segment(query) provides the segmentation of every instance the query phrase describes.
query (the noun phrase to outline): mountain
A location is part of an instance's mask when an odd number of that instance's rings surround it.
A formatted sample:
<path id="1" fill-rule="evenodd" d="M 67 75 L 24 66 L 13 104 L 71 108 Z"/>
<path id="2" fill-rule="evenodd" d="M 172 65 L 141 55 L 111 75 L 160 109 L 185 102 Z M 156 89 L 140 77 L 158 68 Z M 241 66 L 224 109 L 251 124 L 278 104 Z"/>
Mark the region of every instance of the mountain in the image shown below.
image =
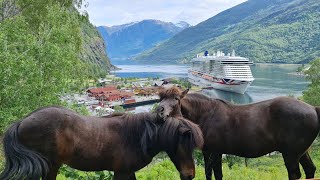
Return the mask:
<path id="1" fill-rule="evenodd" d="M 151 49 L 139 55 L 136 59 L 150 62 L 163 61 L 175 63 L 185 59 L 190 59 L 198 53 L 208 50 L 212 52 L 219 50 L 226 52 L 231 52 L 234 48 L 237 54 L 249 58 L 255 62 L 294 63 L 306 63 L 320 56 L 320 20 L 320 5 L 319 0 L 249 0 L 243 3 L 222 12 L 211 18 L 192 27 L 186 29 L 176 35 L 170 39 Z"/>
<path id="2" fill-rule="evenodd" d="M 108 72 L 115 67 L 111 64 L 106 52 L 106 46 L 102 37 L 98 30 L 97 31 L 96 27 L 91 24 L 88 19 L 84 19 L 81 23 L 82 38 L 83 44 L 83 50 L 80 56 L 80 57 L 83 61 L 87 62 L 92 65 L 92 71 L 93 74 L 106 73 Z"/>
<path id="3" fill-rule="evenodd" d="M 160 42 L 168 39 L 184 29 L 190 26 L 187 22 L 181 22 L 174 24 L 169 22 L 165 22 L 157 20 L 142 20 L 144 21 L 137 22 L 116 26 L 109 27 L 103 26 L 98 27 L 99 32 L 101 33 L 104 39 L 107 44 L 107 51 L 110 58 L 128 58 L 138 54 L 143 51 L 156 46 Z"/>

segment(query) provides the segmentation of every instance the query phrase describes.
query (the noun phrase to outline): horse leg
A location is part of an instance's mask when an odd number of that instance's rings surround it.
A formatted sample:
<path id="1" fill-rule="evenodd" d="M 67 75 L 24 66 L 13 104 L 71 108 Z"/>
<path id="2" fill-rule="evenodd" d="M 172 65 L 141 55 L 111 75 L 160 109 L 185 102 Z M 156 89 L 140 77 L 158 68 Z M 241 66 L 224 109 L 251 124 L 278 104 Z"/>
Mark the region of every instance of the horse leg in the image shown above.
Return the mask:
<path id="1" fill-rule="evenodd" d="M 298 156 L 294 156 L 286 154 L 282 154 L 285 164 L 285 165 L 287 169 L 289 180 L 295 180 L 300 178 L 301 177 L 301 173 L 299 167 L 299 160 Z"/>
<path id="2" fill-rule="evenodd" d="M 306 179 L 309 179 L 314 178 L 314 173 L 315 175 L 316 168 L 310 157 L 308 152 L 306 152 L 306 153 L 302 155 L 299 161 L 303 168 L 306 175 Z"/>
<path id="3" fill-rule="evenodd" d="M 136 177 L 134 172 L 133 174 L 131 174 L 128 180 L 136 180 Z"/>
<path id="4" fill-rule="evenodd" d="M 133 173 L 133 177 L 131 172 L 131 175 L 130 173 L 126 174 L 128 173 L 119 173 L 115 172 L 114 174 L 114 178 L 112 179 L 117 180 L 134 180 L 135 179 L 135 175 Z"/>
<path id="5" fill-rule="evenodd" d="M 214 154 L 212 155 L 213 159 L 212 158 L 213 162 L 213 167 L 214 175 L 216 180 L 222 180 L 223 175 L 222 172 L 222 154 Z"/>
<path id="6" fill-rule="evenodd" d="M 203 154 L 205 166 L 205 170 L 206 180 L 212 180 L 212 174 L 213 164 L 212 157 L 212 153 L 205 151 L 203 151 Z"/>
<path id="7" fill-rule="evenodd" d="M 51 166 L 49 171 L 45 178 L 43 179 L 46 180 L 56 180 L 56 177 L 59 169 L 61 165 L 55 165 Z"/>

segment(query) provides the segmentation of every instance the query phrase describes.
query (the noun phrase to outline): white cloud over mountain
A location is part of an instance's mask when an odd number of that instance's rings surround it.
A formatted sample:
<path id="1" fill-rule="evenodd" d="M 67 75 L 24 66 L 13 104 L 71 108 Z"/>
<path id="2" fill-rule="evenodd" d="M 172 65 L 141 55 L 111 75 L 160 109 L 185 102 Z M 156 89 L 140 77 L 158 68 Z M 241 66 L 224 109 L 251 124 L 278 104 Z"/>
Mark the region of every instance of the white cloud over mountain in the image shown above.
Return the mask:
<path id="1" fill-rule="evenodd" d="M 90 20 L 94 25 L 105 25 L 109 26 L 123 24 L 136 21 L 140 21 L 146 19 L 156 19 L 169 22 L 174 22 L 185 21 L 193 25 L 194 25 L 211 17 L 224 10 L 246 1 L 247 0 L 86 0 L 89 4 L 85 11 L 88 11 Z"/>

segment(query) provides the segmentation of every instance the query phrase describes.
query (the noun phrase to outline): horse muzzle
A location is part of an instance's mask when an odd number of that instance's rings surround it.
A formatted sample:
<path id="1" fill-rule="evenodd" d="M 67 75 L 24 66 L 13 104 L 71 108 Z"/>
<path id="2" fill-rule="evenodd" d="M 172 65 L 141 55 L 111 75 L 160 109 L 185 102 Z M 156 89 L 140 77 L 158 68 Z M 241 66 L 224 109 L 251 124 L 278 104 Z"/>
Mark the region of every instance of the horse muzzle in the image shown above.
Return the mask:
<path id="1" fill-rule="evenodd" d="M 194 179 L 194 175 L 188 175 L 186 176 L 182 174 L 180 174 L 180 179 L 183 180 L 190 180 Z"/>

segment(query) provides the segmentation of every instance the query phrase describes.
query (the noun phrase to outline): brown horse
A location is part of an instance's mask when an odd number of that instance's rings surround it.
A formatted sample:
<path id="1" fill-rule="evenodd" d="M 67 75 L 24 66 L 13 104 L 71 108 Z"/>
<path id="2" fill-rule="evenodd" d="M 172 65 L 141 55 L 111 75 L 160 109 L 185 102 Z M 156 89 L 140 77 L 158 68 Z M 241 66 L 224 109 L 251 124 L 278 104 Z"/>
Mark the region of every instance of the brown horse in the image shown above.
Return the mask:
<path id="1" fill-rule="evenodd" d="M 187 94 L 188 90 L 183 91 L 175 87 L 163 90 L 159 93 L 161 101 L 157 110 L 161 116 L 166 116 L 176 117 L 183 116 L 199 125 L 202 131 L 205 142 L 203 152 L 205 163 L 206 179 L 212 180 L 212 168 L 216 179 L 222 179 L 221 158 L 223 154 L 231 154 L 239 156 L 252 158 L 261 156 L 274 151 L 281 151 L 288 173 L 289 179 L 299 179 L 301 175 L 299 167 L 299 161 L 305 172 L 307 178 L 313 178 L 316 168 L 309 156 L 307 151 L 319 132 L 319 126 L 320 108 L 309 105 L 293 98 L 285 97 L 280 97 L 258 103 L 246 105 L 236 105 L 217 99 L 212 99 L 197 93 Z"/>
<path id="2" fill-rule="evenodd" d="M 0 179 L 40 179 L 40 178 L 49 180 L 56 179 L 57 173 L 59 168 L 62 164 L 66 164 L 76 169 L 87 171 L 91 171 L 110 170 L 115 172 L 114 179 L 121 180 L 132 179 L 136 179 L 134 172 L 142 168 L 151 162 L 153 157 L 161 151 L 166 151 L 180 173 L 181 179 L 192 179 L 195 175 L 195 169 L 192 155 L 193 149 L 197 147 L 201 148 L 203 144 L 202 134 L 198 126 L 189 121 L 183 121 L 172 118 L 165 121 L 154 113 L 127 114 L 120 116 L 112 116 L 108 118 L 102 118 L 86 116 L 82 116 L 70 110 L 60 107 L 46 107 L 35 111 L 30 114 L 22 120 L 13 124 L 6 132 L 3 141 L 6 160 L 5 169 L 0 175 Z"/>

